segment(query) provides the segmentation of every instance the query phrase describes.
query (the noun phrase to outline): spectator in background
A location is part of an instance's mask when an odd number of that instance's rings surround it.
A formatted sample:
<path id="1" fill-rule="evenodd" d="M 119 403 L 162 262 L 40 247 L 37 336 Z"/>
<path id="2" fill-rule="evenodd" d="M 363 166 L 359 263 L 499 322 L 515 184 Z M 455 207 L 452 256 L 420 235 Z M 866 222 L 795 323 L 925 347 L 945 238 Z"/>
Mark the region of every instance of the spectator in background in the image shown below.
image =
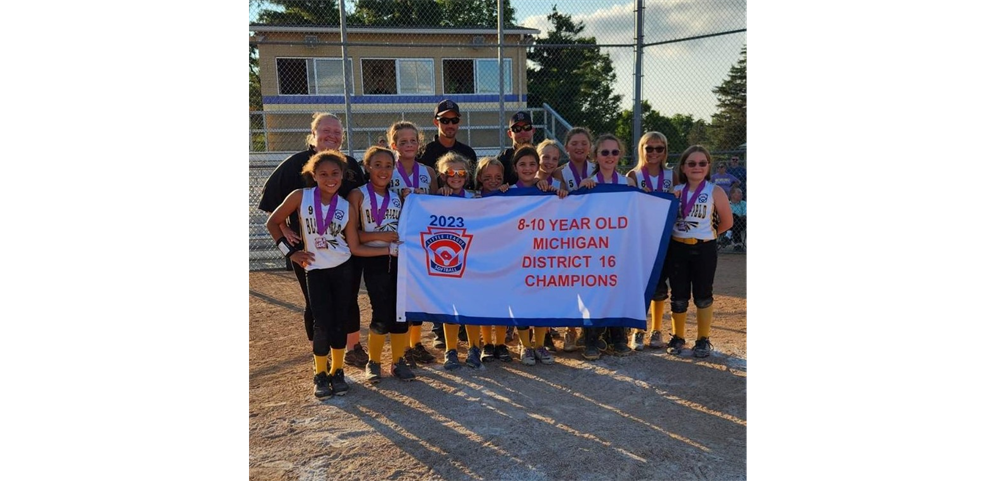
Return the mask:
<path id="1" fill-rule="evenodd" d="M 385 137 L 383 136 L 379 136 L 377 140 L 377 146 L 389 149 L 389 145 Z"/>
<path id="2" fill-rule="evenodd" d="M 742 237 L 746 227 L 746 202 L 743 198 L 743 191 L 738 187 L 732 187 L 731 192 L 730 205 L 733 217 L 733 225 L 731 229 L 734 251 L 740 252 L 744 251 Z"/>
<path id="3" fill-rule="evenodd" d="M 529 113 L 524 111 L 517 111 L 510 120 L 507 134 L 513 141 L 513 146 L 505 150 L 498 158 L 505 168 L 504 177 L 505 182 L 511 185 L 515 184 L 518 180 L 517 175 L 515 174 L 512 160 L 515 152 L 520 148 L 526 145 L 533 145 L 533 137 L 535 132 L 531 117 Z"/>
<path id="4" fill-rule="evenodd" d="M 722 188 L 728 196 L 732 187 L 740 185 L 740 180 L 737 178 L 729 174 L 726 170 L 726 165 L 724 161 L 717 164 L 717 172 L 711 175 L 711 181 L 716 185 Z"/>
<path id="5" fill-rule="evenodd" d="M 730 175 L 740 180 L 741 186 L 746 184 L 746 168 L 739 164 L 739 157 L 734 155 L 729 160 L 729 175 Z"/>

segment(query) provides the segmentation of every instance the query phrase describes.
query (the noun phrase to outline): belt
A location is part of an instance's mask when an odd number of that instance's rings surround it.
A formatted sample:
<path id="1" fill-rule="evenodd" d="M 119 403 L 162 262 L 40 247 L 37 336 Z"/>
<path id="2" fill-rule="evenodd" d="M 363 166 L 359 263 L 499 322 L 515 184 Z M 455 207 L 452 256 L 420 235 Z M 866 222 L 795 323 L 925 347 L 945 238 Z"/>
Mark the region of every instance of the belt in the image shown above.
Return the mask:
<path id="1" fill-rule="evenodd" d="M 714 242 L 714 240 L 704 240 L 692 238 L 684 238 L 672 237 L 672 240 L 684 244 L 693 245 L 701 243 Z"/>

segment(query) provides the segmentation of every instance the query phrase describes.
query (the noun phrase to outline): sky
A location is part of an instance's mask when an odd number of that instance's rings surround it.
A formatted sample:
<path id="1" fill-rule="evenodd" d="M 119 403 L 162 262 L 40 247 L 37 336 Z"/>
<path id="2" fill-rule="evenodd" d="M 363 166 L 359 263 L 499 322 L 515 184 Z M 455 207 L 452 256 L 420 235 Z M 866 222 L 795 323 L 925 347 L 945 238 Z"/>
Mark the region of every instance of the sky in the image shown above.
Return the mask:
<path id="1" fill-rule="evenodd" d="M 724 36 L 645 48 L 643 59 L 643 96 L 655 110 L 665 115 L 688 114 L 709 120 L 716 110 L 717 98 L 711 91 L 727 77 L 730 69 L 738 61 L 741 47 L 746 46 L 746 32 Z M 644 43 L 652 43 L 746 28 L 746 0 L 644 0 Z M 560 13 L 571 15 L 575 23 L 583 22 L 586 26 L 581 36 L 595 38 L 601 44 L 631 44 L 634 38 L 634 2 L 614 2 L 579 0 L 545 0 L 533 1 L 511 0 L 518 25 L 541 30 L 541 39 L 552 25 L 545 19 L 555 5 Z M 634 56 L 632 47 L 606 47 L 601 50 L 612 59 L 616 75 L 615 92 L 623 96 L 622 109 L 632 109 L 634 85 Z M 250 10 L 250 21 L 255 13 Z"/>

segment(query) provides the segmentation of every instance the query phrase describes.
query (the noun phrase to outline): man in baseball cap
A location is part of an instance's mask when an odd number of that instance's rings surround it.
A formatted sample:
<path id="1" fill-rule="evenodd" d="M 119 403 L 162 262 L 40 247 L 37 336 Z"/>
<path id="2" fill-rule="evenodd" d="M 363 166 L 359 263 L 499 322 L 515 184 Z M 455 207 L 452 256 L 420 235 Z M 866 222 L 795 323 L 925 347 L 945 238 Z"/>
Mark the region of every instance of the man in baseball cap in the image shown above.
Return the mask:
<path id="1" fill-rule="evenodd" d="M 460 117 L 460 113 L 458 104 L 451 100 L 445 99 L 436 106 L 435 112 L 435 116 L 438 117 L 442 114 L 449 112 L 453 112 L 456 117 Z"/>
<path id="2" fill-rule="evenodd" d="M 534 130 L 531 115 L 525 111 L 518 111 L 510 118 L 508 126 L 507 134 L 513 141 L 513 146 L 502 153 L 499 158 L 505 169 L 505 182 L 511 184 L 517 182 L 517 176 L 514 171 L 511 161 L 516 150 L 525 145 L 533 145 Z"/>

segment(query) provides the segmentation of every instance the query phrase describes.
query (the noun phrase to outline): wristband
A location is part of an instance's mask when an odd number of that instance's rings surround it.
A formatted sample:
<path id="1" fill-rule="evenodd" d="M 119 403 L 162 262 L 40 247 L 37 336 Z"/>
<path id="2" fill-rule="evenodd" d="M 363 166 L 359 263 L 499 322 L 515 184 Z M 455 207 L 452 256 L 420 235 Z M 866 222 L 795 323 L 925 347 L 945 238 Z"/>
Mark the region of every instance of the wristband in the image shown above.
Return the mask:
<path id="1" fill-rule="evenodd" d="M 285 236 L 277 240 L 276 244 L 278 248 L 285 257 L 289 258 L 296 250 L 289 243 Z"/>
<path id="2" fill-rule="evenodd" d="M 395 242 L 391 242 L 389 246 L 389 255 L 396 257 L 398 256 L 399 247 L 399 243 Z"/>

